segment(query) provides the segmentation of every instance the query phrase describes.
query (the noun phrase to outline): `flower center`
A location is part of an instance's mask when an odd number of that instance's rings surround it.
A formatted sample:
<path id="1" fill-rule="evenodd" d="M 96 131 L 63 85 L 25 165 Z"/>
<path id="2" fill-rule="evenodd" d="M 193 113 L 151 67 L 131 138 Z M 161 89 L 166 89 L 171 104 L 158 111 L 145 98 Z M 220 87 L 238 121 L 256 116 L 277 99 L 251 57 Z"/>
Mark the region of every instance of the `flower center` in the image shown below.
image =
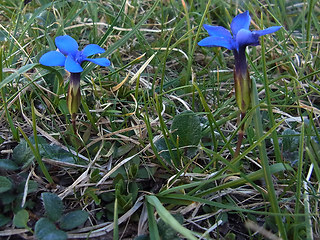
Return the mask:
<path id="1" fill-rule="evenodd" d="M 77 52 L 74 58 L 77 63 L 81 64 L 83 61 L 85 57 L 86 56 L 84 56 L 82 51 L 77 51 Z"/>
<path id="2" fill-rule="evenodd" d="M 259 40 L 258 39 L 259 35 L 258 34 L 245 29 L 242 29 L 237 33 L 236 38 L 236 42 L 237 42 L 239 47 L 244 46 L 254 45 L 258 45 L 259 44 Z"/>

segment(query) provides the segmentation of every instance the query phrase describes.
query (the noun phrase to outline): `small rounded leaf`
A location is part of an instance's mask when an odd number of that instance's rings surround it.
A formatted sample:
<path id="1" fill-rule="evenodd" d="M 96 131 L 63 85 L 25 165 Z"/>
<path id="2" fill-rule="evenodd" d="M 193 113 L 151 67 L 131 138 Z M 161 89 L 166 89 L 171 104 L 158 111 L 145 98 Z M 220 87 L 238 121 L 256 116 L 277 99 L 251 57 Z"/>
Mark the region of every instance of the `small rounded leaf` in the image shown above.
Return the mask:
<path id="1" fill-rule="evenodd" d="M 179 146 L 189 146 L 191 145 L 196 146 L 199 144 L 201 137 L 201 126 L 199 117 L 193 112 L 191 111 L 185 111 L 180 114 L 174 117 L 171 128 L 174 139 L 179 141 Z M 177 139 L 179 136 L 179 140 Z"/>
<path id="2" fill-rule="evenodd" d="M 59 224 L 62 229 L 66 230 L 70 230 L 75 228 L 85 223 L 88 218 L 88 213 L 84 211 L 80 210 L 76 210 L 76 211 L 71 212 L 64 215 L 61 219 Z"/>
<path id="3" fill-rule="evenodd" d="M 62 231 L 57 229 L 56 227 L 49 219 L 45 218 L 41 218 L 36 224 L 35 227 L 35 235 L 38 240 L 63 240 L 67 239 L 67 235 L 66 233 Z"/>
<path id="4" fill-rule="evenodd" d="M 0 168 L 7 170 L 13 171 L 19 169 L 18 165 L 14 162 L 12 160 L 6 159 L 0 159 Z"/>
<path id="5" fill-rule="evenodd" d="M 12 187 L 12 182 L 7 178 L 3 176 L 0 176 L 0 193 L 6 192 L 7 191 L 11 189 Z"/>
<path id="6" fill-rule="evenodd" d="M 28 212 L 24 209 L 23 209 L 19 211 L 14 215 L 13 221 L 14 225 L 18 228 L 25 228 L 27 225 L 28 219 L 29 221 L 29 216 Z"/>
<path id="7" fill-rule="evenodd" d="M 62 201 L 56 194 L 52 193 L 45 192 L 41 194 L 44 206 L 46 211 L 47 217 L 51 220 L 55 222 L 55 221 L 59 220 L 62 215 L 63 209 L 64 208 L 63 205 Z"/>
<path id="8" fill-rule="evenodd" d="M 0 227 L 1 227 L 5 225 L 11 221 L 11 219 L 7 217 L 2 214 L 0 214 Z"/>

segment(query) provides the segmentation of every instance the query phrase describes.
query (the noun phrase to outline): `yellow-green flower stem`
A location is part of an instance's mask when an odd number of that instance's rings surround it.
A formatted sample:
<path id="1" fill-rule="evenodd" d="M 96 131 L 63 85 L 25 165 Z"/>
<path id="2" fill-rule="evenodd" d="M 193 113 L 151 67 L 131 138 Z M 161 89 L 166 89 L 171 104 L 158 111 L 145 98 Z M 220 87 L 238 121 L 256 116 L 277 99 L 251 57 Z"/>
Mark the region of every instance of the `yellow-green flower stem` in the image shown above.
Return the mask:
<path id="1" fill-rule="evenodd" d="M 242 47 L 237 50 L 234 50 L 235 61 L 234 74 L 235 89 L 236 101 L 239 108 L 242 113 L 244 113 L 247 111 L 251 104 L 251 82 L 248 70 L 245 52 L 245 47 Z"/>
<path id="2" fill-rule="evenodd" d="M 71 115 L 73 128 L 75 133 L 76 133 L 76 115 L 80 106 L 81 101 L 80 84 L 80 78 L 81 74 L 79 73 L 71 73 L 67 97 L 67 104 L 69 112 Z"/>
<path id="3" fill-rule="evenodd" d="M 236 101 L 241 113 L 245 113 L 247 111 L 251 104 L 251 82 L 248 70 L 246 69 L 245 73 L 244 74 L 235 67 L 234 72 L 235 91 Z"/>
<path id="4" fill-rule="evenodd" d="M 240 119 L 239 124 L 244 119 L 247 111 L 251 105 L 251 92 L 252 88 L 251 85 L 251 81 L 247 66 L 246 58 L 245 53 L 245 47 L 243 47 L 238 50 L 234 50 L 235 62 L 234 72 L 235 94 L 237 104 L 241 112 L 240 115 Z M 237 145 L 234 157 L 236 157 L 239 155 L 242 142 L 244 134 L 244 128 L 245 124 L 243 122 L 238 133 L 238 138 Z"/>

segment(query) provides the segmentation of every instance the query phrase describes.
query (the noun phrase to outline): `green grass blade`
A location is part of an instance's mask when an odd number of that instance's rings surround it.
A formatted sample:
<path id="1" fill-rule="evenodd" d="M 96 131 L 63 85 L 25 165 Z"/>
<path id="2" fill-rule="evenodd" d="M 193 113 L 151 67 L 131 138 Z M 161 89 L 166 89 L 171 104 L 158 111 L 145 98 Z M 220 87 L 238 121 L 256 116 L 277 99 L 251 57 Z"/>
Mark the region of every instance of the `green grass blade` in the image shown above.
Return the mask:
<path id="1" fill-rule="evenodd" d="M 262 62 L 263 76 L 265 93 L 265 97 L 267 105 L 269 115 L 270 123 L 270 127 L 274 126 L 276 124 L 272 109 L 271 96 L 269 87 L 269 83 L 267 74 L 265 50 L 264 38 L 262 37 L 260 41 L 261 43 L 261 58 Z M 277 133 L 276 131 L 273 131 L 271 135 L 273 141 L 273 145 L 276 158 L 277 162 L 282 162 L 281 155 Z M 262 19 L 261 22 L 263 22 Z"/>
<path id="2" fill-rule="evenodd" d="M 25 133 L 21 128 L 20 125 L 18 128 L 20 132 L 23 136 L 28 145 L 33 153 L 42 172 L 46 178 L 49 183 L 51 184 L 55 183 L 54 182 L 49 173 L 46 167 L 43 162 L 39 152 L 36 149 L 33 145 L 28 138 L 28 137 Z"/>
<path id="3" fill-rule="evenodd" d="M 5 94 L 5 88 L 1 88 L 1 93 L 3 104 L 5 111 L 8 123 L 9 123 L 10 128 L 14 141 L 15 139 L 18 143 L 20 141 L 19 132 L 17 128 L 15 127 L 11 116 L 8 110 L 7 100 Z M 3 48 L 1 48 L 0 51 L 0 84 L 2 83 L 3 79 Z"/>
<path id="4" fill-rule="evenodd" d="M 148 216 L 149 232 L 149 234 L 150 240 L 160 240 L 160 238 L 158 229 L 156 220 L 154 216 L 154 206 L 147 201 L 146 202 Z"/>
<path id="5" fill-rule="evenodd" d="M 25 73 L 38 65 L 40 64 L 38 63 L 34 63 L 32 64 L 28 64 L 24 66 L 23 66 L 18 70 L 7 77 L 2 81 L 0 83 L 0 89 L 1 89 L 6 85 L 14 80 L 20 76 L 20 75 Z"/>
<path id="6" fill-rule="evenodd" d="M 189 229 L 187 229 L 180 224 L 169 212 L 166 208 L 165 209 L 159 200 L 156 196 L 146 196 L 147 202 L 154 206 L 157 212 L 163 221 L 169 225 L 175 230 L 181 234 L 185 237 L 190 240 L 195 240 L 197 239 Z"/>
<path id="7" fill-rule="evenodd" d="M 273 182 L 266 150 L 266 146 L 263 140 L 258 146 L 261 163 L 268 192 L 268 196 L 271 206 L 272 212 L 276 213 L 275 219 L 279 230 L 280 235 L 284 240 L 287 239 L 287 233 L 281 217 L 281 213 L 276 195 Z M 256 107 L 255 113 L 253 117 L 256 131 L 256 135 L 259 140 L 263 136 L 263 132 L 262 121 L 260 113 L 260 107 Z M 252 106 L 259 106 L 258 94 L 255 80 L 253 78 L 252 83 Z"/>
<path id="8" fill-rule="evenodd" d="M 262 168 L 261 169 L 249 174 L 245 177 L 239 178 L 239 179 L 222 184 L 210 189 L 202 191 L 202 192 L 195 194 L 195 196 L 200 197 L 202 197 L 224 189 L 231 188 L 243 185 L 247 183 L 251 183 L 251 184 L 255 181 L 264 177 Z M 170 188 L 160 192 L 157 196 L 167 196 L 173 193 L 186 190 L 199 186 L 204 186 L 217 180 L 228 177 L 224 175 L 220 177 L 213 177 L 210 179 L 196 182 L 179 186 Z M 271 174 L 273 174 L 281 172 L 286 170 L 290 170 L 291 172 L 292 168 L 289 165 L 280 163 L 273 164 L 275 165 L 270 166 L 270 170 Z"/>
<path id="9" fill-rule="evenodd" d="M 229 211 L 241 212 L 248 213 L 256 215 L 273 216 L 278 216 L 278 213 L 276 213 L 265 211 L 253 210 L 240 207 L 213 201 L 205 199 L 205 198 L 198 197 L 185 195 L 181 194 L 171 194 L 164 197 L 159 197 L 163 203 L 164 202 L 172 203 L 174 199 L 174 203 L 188 202 L 189 204 L 193 202 L 197 202 L 209 205 L 215 207 L 219 209 L 223 209 Z M 285 216 L 292 217 L 292 213 L 283 213 L 282 216 Z M 303 213 L 301 213 L 295 216 L 304 217 L 307 215 Z"/>
<path id="10" fill-rule="evenodd" d="M 225 143 L 229 142 L 228 141 L 222 132 L 217 124 L 217 123 L 202 93 L 202 92 L 196 83 L 193 83 L 193 85 L 199 94 L 200 100 L 207 114 L 208 119 L 210 127 L 213 140 L 213 145 L 215 150 L 217 150 L 217 142 L 215 138 L 214 129 L 213 124 Z M 231 153 L 235 153 L 234 152 L 231 146 L 229 145 L 228 144 L 228 148 Z"/>
<path id="11" fill-rule="evenodd" d="M 118 199 L 116 196 L 114 204 L 114 214 L 113 227 L 114 225 L 113 232 L 113 238 L 114 240 L 118 240 L 119 238 L 119 233 L 118 218 Z"/>

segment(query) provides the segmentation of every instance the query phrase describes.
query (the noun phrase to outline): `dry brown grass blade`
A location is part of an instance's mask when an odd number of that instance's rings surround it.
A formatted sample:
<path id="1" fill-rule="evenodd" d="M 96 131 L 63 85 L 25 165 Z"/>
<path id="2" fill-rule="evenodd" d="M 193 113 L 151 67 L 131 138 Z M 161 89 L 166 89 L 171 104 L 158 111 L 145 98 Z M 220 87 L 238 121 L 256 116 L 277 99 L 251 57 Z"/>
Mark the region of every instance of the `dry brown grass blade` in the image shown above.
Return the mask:
<path id="1" fill-rule="evenodd" d="M 87 228 L 83 228 L 80 230 L 84 230 L 87 232 L 83 233 L 69 233 L 67 238 L 74 239 L 86 238 L 90 237 L 90 238 L 94 237 L 103 236 L 107 234 L 108 232 L 112 231 L 114 227 L 114 223 L 105 223 Z M 130 209 L 118 219 L 118 223 L 119 225 L 127 220 L 129 220 L 134 213 L 140 208 L 143 203 L 144 195 L 141 195 L 137 200 L 131 209 Z"/>
<path id="2" fill-rule="evenodd" d="M 10 229 L 8 230 L 0 231 L 0 236 L 3 237 L 9 236 L 16 235 L 28 232 L 30 231 L 26 229 Z"/>
<path id="3" fill-rule="evenodd" d="M 137 153 L 127 158 L 126 158 L 119 163 L 115 166 L 104 176 L 103 177 L 97 184 L 97 186 L 101 184 L 107 179 L 109 178 L 112 173 L 113 173 L 119 168 L 123 165 L 128 162 L 135 157 L 146 151 L 150 146 L 149 144 L 148 146 L 147 146 L 143 149 Z"/>
<path id="4" fill-rule="evenodd" d="M 155 56 L 156 56 L 157 52 L 155 53 L 150 57 L 146 60 L 146 61 L 134 75 L 131 79 L 130 78 L 129 84 L 133 84 L 134 82 L 141 74 L 149 64 Z"/>
<path id="5" fill-rule="evenodd" d="M 64 198 L 74 191 L 74 187 L 75 189 L 77 185 L 86 180 L 89 180 L 89 176 L 88 175 L 89 171 L 93 165 L 100 157 L 100 153 L 103 148 L 103 144 L 101 144 L 99 150 L 98 150 L 96 155 L 94 159 L 89 164 L 86 170 L 75 180 L 73 184 L 68 187 L 64 192 L 58 195 L 62 200 Z"/>
<path id="6" fill-rule="evenodd" d="M 282 240 L 282 238 L 280 238 L 269 231 L 266 230 L 266 229 L 251 221 L 246 221 L 245 226 L 249 229 L 254 231 L 260 234 L 266 238 L 266 239 L 275 240 Z"/>

